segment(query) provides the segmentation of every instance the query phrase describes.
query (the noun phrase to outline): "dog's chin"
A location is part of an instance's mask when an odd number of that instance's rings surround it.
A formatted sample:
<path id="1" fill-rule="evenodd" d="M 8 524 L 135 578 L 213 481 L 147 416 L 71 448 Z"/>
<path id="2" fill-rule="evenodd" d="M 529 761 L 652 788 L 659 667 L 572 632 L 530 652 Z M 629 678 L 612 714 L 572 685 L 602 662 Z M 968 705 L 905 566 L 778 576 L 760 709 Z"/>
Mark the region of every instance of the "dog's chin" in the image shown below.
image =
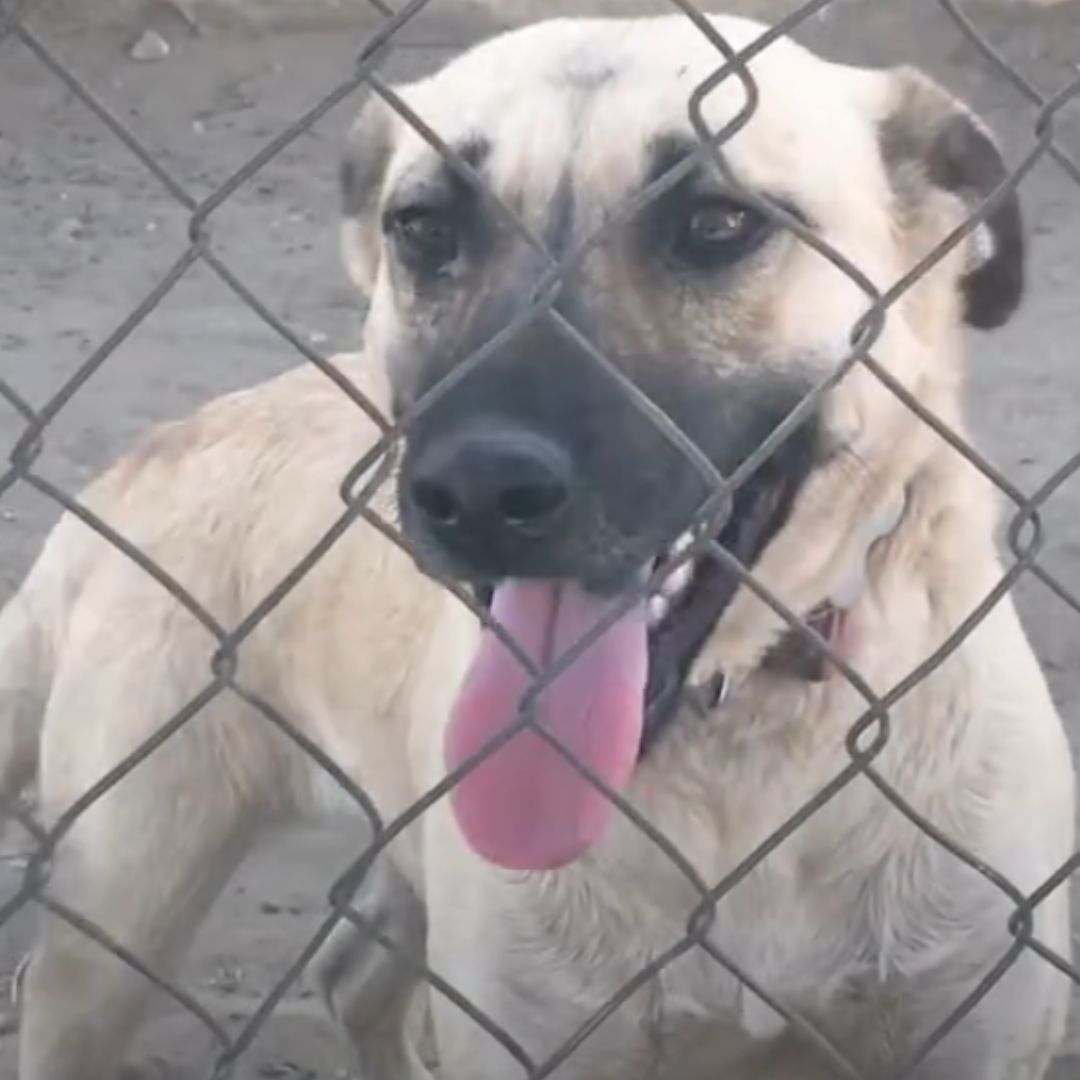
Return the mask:
<path id="1" fill-rule="evenodd" d="M 607 580 L 599 591 L 591 582 L 583 584 L 586 591 L 614 598 L 640 595 L 645 581 L 653 581 L 653 589 L 645 601 L 647 612 L 648 667 L 640 757 L 648 752 L 679 714 L 682 705 L 689 702 L 699 711 L 715 706 L 724 683 L 720 672 L 712 682 L 691 692 L 686 683 L 697 659 L 738 589 L 740 577 L 716 551 L 718 547 L 749 569 L 782 526 L 793 493 L 781 484 L 747 492 L 737 499 L 727 523 L 717 534 L 700 536 L 688 532 L 628 578 Z M 496 584 L 472 584 L 475 595 L 483 606 L 490 609 Z"/>

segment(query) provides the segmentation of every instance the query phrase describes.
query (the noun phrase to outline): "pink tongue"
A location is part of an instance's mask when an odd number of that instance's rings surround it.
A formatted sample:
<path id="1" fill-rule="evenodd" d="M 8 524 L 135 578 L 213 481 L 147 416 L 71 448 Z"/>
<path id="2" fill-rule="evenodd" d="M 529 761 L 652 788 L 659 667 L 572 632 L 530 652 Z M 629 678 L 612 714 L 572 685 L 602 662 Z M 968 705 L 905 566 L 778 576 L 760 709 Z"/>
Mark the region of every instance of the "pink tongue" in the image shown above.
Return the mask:
<path id="1" fill-rule="evenodd" d="M 464 777 L 452 792 L 452 806 L 468 843 L 478 854 L 505 868 L 520 870 L 552 869 L 574 860 L 601 836 L 614 810 L 608 799 L 536 732 L 524 728 Z M 597 776 L 617 791 L 628 783 L 639 753 L 647 672 L 646 612 L 639 606 L 610 627 L 542 692 L 535 705 L 535 720 Z M 494 617 L 540 671 L 561 657 L 599 624 L 613 602 L 592 597 L 573 584 L 509 581 L 497 589 L 491 610 Z M 452 712 L 445 742 L 447 767 L 456 768 L 518 719 L 521 700 L 533 679 L 493 633 L 486 631 Z"/>

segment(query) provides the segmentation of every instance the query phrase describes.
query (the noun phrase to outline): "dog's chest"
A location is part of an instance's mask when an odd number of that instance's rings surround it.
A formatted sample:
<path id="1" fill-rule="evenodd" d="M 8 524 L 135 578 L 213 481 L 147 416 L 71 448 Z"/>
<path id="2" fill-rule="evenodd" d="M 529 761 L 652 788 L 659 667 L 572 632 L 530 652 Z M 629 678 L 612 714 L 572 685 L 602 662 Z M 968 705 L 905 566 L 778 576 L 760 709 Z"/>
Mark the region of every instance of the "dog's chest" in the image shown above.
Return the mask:
<path id="1" fill-rule="evenodd" d="M 568 894 L 557 888 L 543 898 L 543 935 L 549 949 L 556 940 L 568 947 L 557 964 L 569 998 L 589 999 L 593 988 L 623 986 L 650 963 L 659 970 L 651 984 L 636 995 L 636 1030 L 647 1038 L 649 1052 L 661 1059 L 694 1042 L 708 1042 L 716 1076 L 742 1077 L 748 1064 L 792 1030 L 790 1016 L 813 1017 L 818 1029 L 872 1029 L 887 1021 L 892 988 L 948 962 L 941 948 L 959 926 L 970 926 L 993 899 L 978 878 L 933 843 L 887 821 L 889 845 L 858 788 L 839 796 L 811 829 L 747 867 L 740 856 L 754 848 L 749 836 L 722 854 L 672 829 L 670 835 L 698 857 L 699 866 L 712 857 L 709 885 L 725 884 L 706 900 L 649 842 L 618 844 L 620 861 L 592 867 L 579 877 Z"/>
<path id="2" fill-rule="evenodd" d="M 686 919 L 608 895 L 578 896 L 557 911 L 545 904 L 544 916 L 530 922 L 540 939 L 518 942 L 534 958 L 528 969 L 510 974 L 509 996 L 520 1001 L 506 1018 L 533 1028 L 542 1045 L 555 1047 L 588 1016 L 601 1015 L 610 1002 L 649 966 L 656 976 L 638 988 L 581 1048 L 590 1065 L 581 1075 L 606 1079 L 605 1064 L 620 1060 L 619 1080 L 740 1080 L 757 1076 L 756 1065 L 787 1032 L 788 1022 L 765 998 L 806 1011 L 824 1004 L 842 984 L 841 971 L 852 973 L 858 966 L 851 941 L 826 937 L 830 927 L 810 923 L 786 889 L 774 894 L 771 910 L 748 918 L 749 902 L 720 904 L 710 931 L 695 945 Z M 544 1007 L 537 1008 L 536 970 L 545 972 Z M 748 975 L 766 996 L 749 989 L 739 975 Z"/>

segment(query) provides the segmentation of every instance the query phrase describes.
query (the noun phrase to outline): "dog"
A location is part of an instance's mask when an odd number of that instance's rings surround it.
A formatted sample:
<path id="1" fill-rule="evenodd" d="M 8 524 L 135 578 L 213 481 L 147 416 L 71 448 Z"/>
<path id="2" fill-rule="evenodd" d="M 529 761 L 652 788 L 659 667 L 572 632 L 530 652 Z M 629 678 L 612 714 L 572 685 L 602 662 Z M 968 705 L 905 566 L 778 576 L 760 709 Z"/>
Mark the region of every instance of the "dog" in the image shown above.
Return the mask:
<path id="1" fill-rule="evenodd" d="M 449 162 L 383 99 L 368 103 L 351 134 L 343 172 L 346 265 L 370 303 L 361 353 L 336 359 L 338 374 L 391 414 L 406 433 L 391 479 L 232 651 L 212 631 L 239 626 L 342 519 L 341 485 L 378 447 L 382 429 L 324 373 L 303 367 L 156 430 L 85 492 L 83 502 L 185 589 L 194 611 L 73 514 L 62 518 L 0 622 L 0 764 L 6 793 L 37 779 L 49 823 L 150 738 L 159 744 L 71 823 L 53 857 L 48 892 L 157 971 L 167 971 L 260 825 L 288 814 L 331 814 L 350 800 L 268 715 L 285 717 L 393 822 L 455 770 L 464 774 L 375 859 L 358 904 L 363 919 L 451 983 L 505 1035 L 502 1042 L 362 932 L 337 932 L 312 968 L 372 1080 L 429 1077 L 415 1031 L 429 1026 L 440 1078 L 511 1080 L 529 1058 L 563 1080 L 798 1080 L 903 1074 L 921 1080 L 1039 1080 L 1064 1035 L 1067 979 L 1027 948 L 949 1030 L 940 1030 L 1015 944 L 1009 917 L 1074 850 L 1073 772 L 1061 723 L 1010 598 L 985 603 L 1001 579 L 992 486 L 918 411 L 961 434 L 965 331 L 1001 326 L 1022 300 L 1024 248 L 1019 206 L 994 139 L 965 106 L 913 69 L 868 70 L 825 61 L 785 37 L 764 48 L 699 99 L 709 132 L 731 126 L 718 157 L 702 150 L 687 102 L 726 58 L 688 19 L 545 21 L 487 41 L 399 94 L 451 151 Z M 140 1014 L 146 981 L 62 920 L 47 915 L 24 983 L 21 1080 L 100 1080 L 116 1069 Z M 875 301 L 993 195 L 992 210 L 887 305 L 865 363 L 842 368 Z M 1069 957 L 1068 894 L 1063 884 L 1032 908 L 1030 935 L 1062 958 Z M 735 49 L 750 49 L 766 30 L 744 19 L 711 16 L 707 26 Z M 754 453 L 787 422 L 786 438 L 751 469 Z M 554 662 L 539 693 L 528 684 Z"/>

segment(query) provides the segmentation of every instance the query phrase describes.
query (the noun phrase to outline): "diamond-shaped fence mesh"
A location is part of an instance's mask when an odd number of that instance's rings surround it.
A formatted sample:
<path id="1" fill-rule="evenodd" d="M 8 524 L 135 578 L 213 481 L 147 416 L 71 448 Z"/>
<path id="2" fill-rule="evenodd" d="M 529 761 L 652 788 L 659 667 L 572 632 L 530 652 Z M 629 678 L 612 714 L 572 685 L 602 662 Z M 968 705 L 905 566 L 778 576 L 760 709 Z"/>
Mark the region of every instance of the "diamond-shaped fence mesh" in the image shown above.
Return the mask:
<path id="1" fill-rule="evenodd" d="M 755 115 L 760 93 L 750 66 L 753 58 L 834 5 L 835 0 L 805 2 L 749 46 L 737 50 L 690 0 L 670 2 L 716 51 L 715 71 L 685 101 L 699 145 L 571 250 L 554 254 L 517 211 L 488 188 L 481 172 L 439 136 L 379 72 L 409 23 L 440 0 L 371 1 L 384 21 L 363 43 L 351 74 L 204 198 L 198 198 L 141 139 L 137 127 L 110 109 L 31 24 L 32 2 L 0 5 L 0 40 L 24 49 L 116 138 L 187 216 L 188 244 L 132 311 L 42 404 L 33 406 L 15 385 L 0 381 L 0 394 L 23 424 L 0 482 L 0 493 L 30 487 L 100 536 L 173 598 L 212 638 L 202 689 L 71 804 L 45 821 L 27 804 L 6 796 L 1 808 L 29 837 L 21 884 L 0 909 L 0 928 L 22 909 L 35 907 L 116 958 L 204 1025 L 219 1047 L 205 1074 L 216 1079 L 234 1075 L 267 1022 L 330 936 L 344 923 L 398 957 L 402 965 L 505 1049 L 507 1076 L 548 1077 L 572 1063 L 608 1019 L 690 953 L 708 958 L 778 1013 L 828 1075 L 881 1080 L 847 1055 L 844 1045 L 718 943 L 712 931 L 725 898 L 848 787 L 867 783 L 948 857 L 963 863 L 1008 902 L 1002 919 L 1009 944 L 995 962 L 969 980 L 953 1006 L 932 1019 L 915 1049 L 888 1067 L 889 1078 L 923 1077 L 922 1065 L 1017 964 L 1036 956 L 1080 986 L 1077 963 L 1039 940 L 1034 931 L 1035 912 L 1080 866 L 1078 852 L 1035 889 L 1021 888 L 914 805 L 877 765 L 892 736 L 891 710 L 950 659 L 1020 579 L 1035 578 L 1080 618 L 1080 596 L 1042 558 L 1047 504 L 1080 469 L 1080 439 L 1061 449 L 1061 466 L 1034 491 L 1008 477 L 874 356 L 889 313 L 918 282 L 976 232 L 1037 166 L 1049 165 L 1080 186 L 1080 164 L 1055 133 L 1060 114 L 1080 96 L 1080 75 L 1044 95 L 980 31 L 978 15 L 949 0 L 908 0 L 912 11 L 944 13 L 1000 79 L 1024 96 L 1032 110 L 1028 148 L 968 219 L 885 291 L 799 216 L 738 184 L 725 157 L 725 146 Z M 414 424 L 502 348 L 540 321 L 613 384 L 708 484 L 711 495 L 664 549 L 692 525 L 693 542 L 683 546 L 567 653 L 540 671 L 467 588 L 448 581 L 443 584 L 512 650 L 533 679 L 517 721 L 398 813 L 388 814 L 325 746 L 250 680 L 243 663 L 246 644 L 350 529 L 377 529 L 389 544 L 409 548 L 399 524 L 375 505 L 376 494 L 393 483 L 399 456 Z M 342 498 L 338 520 L 241 621 L 225 626 L 187 585 L 87 503 L 46 476 L 38 463 L 56 420 L 125 342 L 193 270 L 207 269 L 307 364 L 317 367 L 382 436 L 346 476 L 325 477 Z M 356 904 L 383 852 L 473 770 L 526 728 L 540 737 L 614 803 L 620 815 L 648 838 L 692 892 L 683 936 L 649 958 L 629 980 L 580 1012 L 572 1036 L 542 1058 L 529 1053 L 517 1036 L 457 987 L 454 970 L 435 970 Z M 436 386 L 392 419 L 264 300 L 214 241 L 215 218 L 231 198 L 334 108 L 362 90 L 374 95 L 418 133 L 466 185 L 483 191 L 485 205 L 505 229 L 532 248 L 545 267 L 527 305 Z M 622 617 L 686 563 L 709 558 L 771 608 L 806 648 L 823 656 L 861 699 L 862 715 L 846 735 L 846 763 L 776 830 L 737 858 L 721 881 L 704 881 L 693 859 L 657 827 L 635 801 L 615 790 L 535 720 L 533 707 L 549 686 Z M 53 887 L 57 857 L 82 819 L 222 697 L 239 698 L 296 746 L 367 819 L 371 841 L 335 882 L 327 882 L 325 919 L 255 1011 L 235 1030 L 212 1015 L 170 968 L 125 946 L 128 927 L 107 928 L 79 911 L 79 896 Z M 716 537 L 732 512 L 736 495 L 794 436 L 836 386 L 855 371 L 877 380 L 998 490 L 1009 507 L 1007 568 L 983 599 L 918 666 L 885 692 L 870 686 L 826 633 L 768 589 Z M 850 331 L 848 355 L 727 476 L 559 305 L 564 283 L 594 250 L 702 163 L 718 172 L 743 201 L 789 231 L 865 293 L 865 311 Z M 705 110 L 711 94 L 732 82 L 739 84 L 746 106 L 720 130 L 710 129 Z M 1035 1072 L 1007 1072 L 1002 1077 L 1036 1076 Z M 53 1071 L 26 1080 L 53 1080 Z"/>

